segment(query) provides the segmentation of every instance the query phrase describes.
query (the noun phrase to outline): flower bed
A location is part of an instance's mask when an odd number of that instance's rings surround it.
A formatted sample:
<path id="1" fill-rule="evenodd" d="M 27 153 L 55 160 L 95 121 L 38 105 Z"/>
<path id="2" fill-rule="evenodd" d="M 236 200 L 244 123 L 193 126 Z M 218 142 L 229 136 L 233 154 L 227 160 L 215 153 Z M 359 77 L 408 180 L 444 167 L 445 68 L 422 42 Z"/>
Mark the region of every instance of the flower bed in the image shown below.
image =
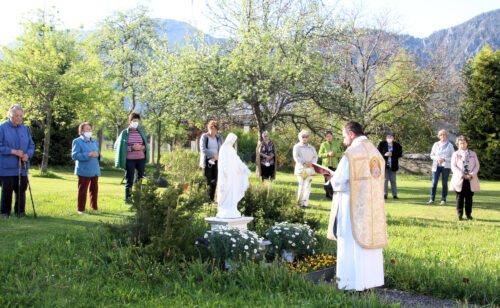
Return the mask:
<path id="1" fill-rule="evenodd" d="M 335 275 L 336 257 L 332 255 L 328 254 L 320 254 L 315 256 L 308 256 L 302 260 L 291 263 L 288 266 L 289 269 L 293 271 L 305 274 L 305 278 L 315 283 L 323 280 L 329 282 L 333 281 Z"/>
<path id="2" fill-rule="evenodd" d="M 271 243 L 269 248 L 269 252 L 275 254 L 281 254 L 283 250 L 288 251 L 293 251 L 298 258 L 307 255 L 315 255 L 315 249 L 318 243 L 313 231 L 308 225 L 302 224 L 280 223 L 270 228 L 266 232 L 266 237 Z"/>
<path id="3" fill-rule="evenodd" d="M 248 230 L 244 231 L 238 229 L 225 226 L 220 226 L 215 229 L 205 233 L 204 237 L 208 242 L 208 250 L 212 257 L 223 261 L 228 260 L 240 261 L 247 259 L 252 259 L 258 252 L 260 239 L 256 233 Z"/>

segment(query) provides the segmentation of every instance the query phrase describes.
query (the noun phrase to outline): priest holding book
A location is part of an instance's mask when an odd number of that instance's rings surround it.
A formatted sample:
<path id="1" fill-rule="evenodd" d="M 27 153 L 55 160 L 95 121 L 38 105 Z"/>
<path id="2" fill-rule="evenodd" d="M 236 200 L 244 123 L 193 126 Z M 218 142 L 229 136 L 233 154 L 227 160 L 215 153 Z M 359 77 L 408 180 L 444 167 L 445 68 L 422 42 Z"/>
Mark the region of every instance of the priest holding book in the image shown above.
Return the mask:
<path id="1" fill-rule="evenodd" d="M 364 135 L 362 126 L 356 122 L 348 122 L 343 129 L 344 144 L 348 147 L 337 168 L 331 180 L 334 192 L 327 235 L 328 239 L 337 240 L 337 276 L 339 289 L 362 291 L 371 288 L 377 287 L 384 284 L 384 274 L 382 248 L 386 247 L 388 242 L 385 212 L 384 191 L 384 181 L 385 163 L 384 159 L 378 150 Z"/>

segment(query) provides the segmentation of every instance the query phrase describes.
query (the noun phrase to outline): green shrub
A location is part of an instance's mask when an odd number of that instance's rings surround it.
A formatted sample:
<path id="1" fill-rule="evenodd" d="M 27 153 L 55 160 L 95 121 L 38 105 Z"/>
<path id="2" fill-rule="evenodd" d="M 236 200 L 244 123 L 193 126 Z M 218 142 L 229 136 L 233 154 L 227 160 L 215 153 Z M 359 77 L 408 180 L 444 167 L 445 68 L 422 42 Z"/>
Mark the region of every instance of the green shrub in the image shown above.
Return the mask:
<path id="1" fill-rule="evenodd" d="M 239 211 L 245 216 L 250 216 L 254 217 L 251 227 L 262 237 L 266 230 L 277 222 L 308 223 L 311 227 L 316 228 L 319 224 L 319 220 L 315 219 L 306 219 L 304 210 L 298 206 L 295 200 L 295 194 L 283 188 L 275 188 L 267 183 L 251 184 L 246 192 L 244 197 L 239 204 Z"/>
<path id="2" fill-rule="evenodd" d="M 238 154 L 242 160 L 247 163 L 254 163 L 256 158 L 256 150 L 258 139 L 258 135 L 256 131 L 252 130 L 248 132 L 244 132 L 244 131 L 240 129 L 235 129 L 230 131 L 238 136 L 237 143 L 237 150 Z"/>
<path id="3" fill-rule="evenodd" d="M 205 231 L 206 225 L 199 215 L 201 206 L 209 201 L 208 196 L 204 190 L 183 189 L 186 187 L 178 185 L 169 187 L 160 193 L 152 181 L 145 184 L 137 184 L 132 195 L 132 205 L 131 210 L 136 213 L 122 226 L 112 228 L 127 242 L 144 248 L 145 252 L 164 260 L 191 259 L 200 255 L 201 251 L 194 245 L 196 237 Z"/>
<path id="4" fill-rule="evenodd" d="M 166 153 L 162 156 L 161 161 L 168 179 L 172 183 L 189 184 L 192 186 L 201 186 L 204 182 L 204 178 L 199 166 L 199 153 L 190 150 L 180 149 Z"/>
<path id="5" fill-rule="evenodd" d="M 208 249 L 212 257 L 213 257 L 221 261 L 228 260 L 228 259 L 237 261 L 250 260 L 258 253 L 260 239 L 256 233 L 248 230 L 243 231 L 239 229 L 225 226 L 221 226 L 205 233 L 204 238 L 208 240 Z"/>

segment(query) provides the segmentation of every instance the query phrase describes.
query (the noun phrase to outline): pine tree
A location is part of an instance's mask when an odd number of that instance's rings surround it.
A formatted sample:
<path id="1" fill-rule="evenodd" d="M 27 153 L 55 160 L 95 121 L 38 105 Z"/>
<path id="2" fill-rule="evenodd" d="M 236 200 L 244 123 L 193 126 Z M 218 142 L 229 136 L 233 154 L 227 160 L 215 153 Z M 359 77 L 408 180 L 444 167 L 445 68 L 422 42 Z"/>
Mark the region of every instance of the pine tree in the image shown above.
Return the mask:
<path id="1" fill-rule="evenodd" d="M 477 153 L 481 165 L 480 176 L 484 178 L 493 179 L 500 179 L 500 141 L 499 137 L 500 119 L 500 51 L 494 52 L 489 46 L 485 46 L 467 65 L 464 72 L 466 89 L 466 96 L 461 108 L 460 119 L 460 133 L 465 135 L 470 139 L 469 148 Z"/>

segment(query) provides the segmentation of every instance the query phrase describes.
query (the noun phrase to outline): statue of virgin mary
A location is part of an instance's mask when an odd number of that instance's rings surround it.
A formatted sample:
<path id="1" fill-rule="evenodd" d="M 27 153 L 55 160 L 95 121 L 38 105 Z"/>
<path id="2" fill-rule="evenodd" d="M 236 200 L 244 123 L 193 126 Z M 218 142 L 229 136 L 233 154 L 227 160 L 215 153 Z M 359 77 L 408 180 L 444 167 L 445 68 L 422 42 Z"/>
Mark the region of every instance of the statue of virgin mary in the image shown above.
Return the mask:
<path id="1" fill-rule="evenodd" d="M 241 217 L 241 213 L 238 211 L 237 206 L 238 202 L 244 197 L 245 192 L 249 185 L 249 181 L 248 178 L 251 172 L 238 156 L 234 147 L 234 144 L 237 139 L 236 135 L 230 132 L 219 151 L 217 193 L 218 199 L 218 209 L 216 217 L 221 218 L 237 218 Z"/>

